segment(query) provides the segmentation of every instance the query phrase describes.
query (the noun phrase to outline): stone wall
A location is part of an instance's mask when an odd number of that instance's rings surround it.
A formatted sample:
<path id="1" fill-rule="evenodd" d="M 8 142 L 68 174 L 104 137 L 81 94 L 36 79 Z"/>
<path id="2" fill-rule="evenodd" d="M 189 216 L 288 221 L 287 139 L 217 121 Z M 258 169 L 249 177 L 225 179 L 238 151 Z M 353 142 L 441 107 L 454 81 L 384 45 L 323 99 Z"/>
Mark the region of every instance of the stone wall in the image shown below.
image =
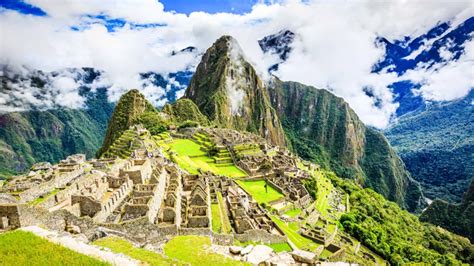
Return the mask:
<path id="1" fill-rule="evenodd" d="M 19 206 L 15 204 L 3 204 L 1 205 L 0 206 L 0 229 L 6 230 L 11 229 L 15 229 L 19 227 L 21 227 L 20 216 Z"/>
<path id="2" fill-rule="evenodd" d="M 149 222 L 151 223 L 155 223 L 156 218 L 162 202 L 165 195 L 166 184 L 167 174 L 166 170 L 163 168 L 160 173 L 158 180 L 158 184 L 156 186 L 154 193 L 154 195 L 150 201 L 148 205 L 149 205 L 149 210 L 147 214 Z"/>
<path id="3" fill-rule="evenodd" d="M 42 183 L 27 190 L 19 194 L 21 201 L 26 203 L 46 194 L 50 193 L 53 189 L 57 188 L 64 187 L 74 179 L 76 178 L 84 172 L 84 168 L 82 167 L 71 172 L 63 173 L 59 174 L 53 179 L 49 181 Z"/>
<path id="4" fill-rule="evenodd" d="M 104 222 L 107 218 L 117 207 L 121 205 L 122 201 L 129 195 L 133 188 L 133 181 L 129 179 L 121 185 L 117 190 L 115 190 L 108 200 L 102 204 L 101 210 L 94 216 L 94 221 L 97 222 Z"/>

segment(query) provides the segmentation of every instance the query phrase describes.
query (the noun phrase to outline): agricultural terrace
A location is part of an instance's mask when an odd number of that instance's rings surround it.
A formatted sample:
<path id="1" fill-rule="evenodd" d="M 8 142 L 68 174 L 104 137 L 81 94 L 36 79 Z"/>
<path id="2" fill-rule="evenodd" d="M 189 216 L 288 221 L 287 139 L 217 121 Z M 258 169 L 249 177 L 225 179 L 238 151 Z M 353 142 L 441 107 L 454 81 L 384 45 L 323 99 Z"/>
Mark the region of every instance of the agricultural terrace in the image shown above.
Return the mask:
<path id="1" fill-rule="evenodd" d="M 264 203 L 268 204 L 268 203 L 279 199 L 284 197 L 284 195 L 276 190 L 272 186 L 268 185 L 266 190 L 265 187 L 266 181 L 262 180 L 253 181 L 249 181 L 235 180 L 239 185 L 259 203 Z"/>
<path id="2" fill-rule="evenodd" d="M 232 162 L 222 163 L 216 163 L 215 159 L 208 156 L 207 152 L 203 151 L 200 144 L 188 139 L 174 139 L 170 142 L 166 143 L 160 143 L 166 150 L 170 158 L 176 162 L 180 167 L 192 174 L 197 174 L 199 169 L 205 171 L 209 171 L 215 174 L 230 177 L 247 177 L 246 173 L 237 167 Z"/>

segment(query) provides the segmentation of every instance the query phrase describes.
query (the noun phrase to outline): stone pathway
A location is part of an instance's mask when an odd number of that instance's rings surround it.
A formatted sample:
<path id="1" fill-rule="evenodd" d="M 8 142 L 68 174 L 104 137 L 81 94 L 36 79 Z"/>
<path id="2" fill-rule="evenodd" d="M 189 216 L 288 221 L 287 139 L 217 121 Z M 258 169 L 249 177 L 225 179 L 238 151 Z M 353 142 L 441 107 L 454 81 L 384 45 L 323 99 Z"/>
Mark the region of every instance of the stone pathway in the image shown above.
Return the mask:
<path id="1" fill-rule="evenodd" d="M 38 236 L 44 238 L 53 243 L 58 244 L 64 247 L 85 255 L 96 258 L 109 263 L 113 265 L 141 265 L 141 262 L 134 259 L 128 257 L 122 254 L 117 254 L 103 249 L 97 246 L 90 245 L 83 242 L 69 235 L 65 234 L 60 234 L 56 232 L 43 229 L 39 227 L 35 226 L 30 226 L 19 229 L 21 230 L 33 233 Z"/>

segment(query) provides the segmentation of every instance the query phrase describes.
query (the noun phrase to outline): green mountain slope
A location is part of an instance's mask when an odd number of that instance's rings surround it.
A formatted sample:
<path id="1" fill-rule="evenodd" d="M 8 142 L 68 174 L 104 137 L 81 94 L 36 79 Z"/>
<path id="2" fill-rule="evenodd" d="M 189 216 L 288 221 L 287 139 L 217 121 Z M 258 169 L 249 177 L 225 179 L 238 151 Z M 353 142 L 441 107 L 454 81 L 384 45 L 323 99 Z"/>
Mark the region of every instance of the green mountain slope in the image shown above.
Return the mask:
<path id="1" fill-rule="evenodd" d="M 131 126 L 138 123 L 138 119 L 140 119 L 152 122 L 155 120 L 154 117 L 158 112 L 149 101 L 145 99 L 144 95 L 134 88 L 121 96 L 108 123 L 108 127 L 104 139 L 102 146 L 96 155 L 100 157 L 103 153 L 107 151 L 112 144 L 117 139 Z"/>
<path id="2" fill-rule="evenodd" d="M 274 78 L 269 89 L 272 106 L 276 109 L 293 150 L 305 159 L 319 163 L 323 167 L 332 169 L 340 176 L 347 178 L 352 178 L 373 189 L 411 211 L 415 211 L 420 206 L 421 192 L 418 184 L 412 180 L 403 163 L 380 132 L 365 126 L 359 119 L 355 113 L 343 99 L 335 96 L 329 92 L 295 82 L 284 82 Z"/>
<path id="3" fill-rule="evenodd" d="M 89 95 L 86 104 L 88 108 L 83 110 L 61 109 L 42 111 L 13 112 L 0 115 L 0 178 L 6 178 L 12 175 L 26 171 L 32 164 L 42 161 L 56 162 L 71 154 L 78 153 L 85 153 L 88 157 L 92 157 L 100 146 L 106 129 L 106 124 L 112 110 L 113 105 L 107 101 L 107 96 L 105 90 L 99 90 L 97 94 Z"/>
<path id="4" fill-rule="evenodd" d="M 463 194 L 467 190 L 470 181 L 474 176 L 474 107 L 471 103 L 474 99 L 474 90 L 469 95 L 462 99 L 450 102 L 431 104 L 424 109 L 409 113 L 401 117 L 398 122 L 384 132 L 391 143 L 404 161 L 413 178 L 420 182 L 426 197 L 433 199 L 439 198 L 452 203 L 460 202 Z"/>
<path id="5" fill-rule="evenodd" d="M 185 97 L 191 99 L 208 118 L 218 126 L 256 133 L 270 140 L 274 144 L 285 145 L 285 136 L 277 115 L 271 106 L 264 84 L 250 64 L 246 61 L 242 51 L 236 40 L 229 36 L 222 36 L 205 53 L 185 93 Z"/>
<path id="6" fill-rule="evenodd" d="M 468 237 L 474 243 L 474 179 L 473 179 L 468 189 L 465 193 L 462 201 L 458 204 L 452 204 L 442 200 L 436 200 L 424 211 L 420 217 L 420 220 L 432 223 L 440 226 L 458 234 Z"/>

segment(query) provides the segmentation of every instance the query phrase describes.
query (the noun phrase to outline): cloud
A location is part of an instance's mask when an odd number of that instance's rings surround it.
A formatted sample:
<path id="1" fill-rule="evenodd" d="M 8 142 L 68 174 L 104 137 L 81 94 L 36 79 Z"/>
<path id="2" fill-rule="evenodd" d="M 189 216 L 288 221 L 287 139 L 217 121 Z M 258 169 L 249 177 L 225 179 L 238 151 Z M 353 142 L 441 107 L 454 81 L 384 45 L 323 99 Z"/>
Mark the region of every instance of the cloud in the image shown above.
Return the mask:
<path id="1" fill-rule="evenodd" d="M 266 70 L 279 59 L 274 55 L 263 54 L 256 40 L 286 28 L 298 34 L 288 61 L 282 64 L 276 74 L 285 80 L 294 80 L 321 88 L 327 88 L 347 100 L 364 122 L 377 127 L 386 127 L 397 106 L 388 86 L 401 78 L 392 73 L 371 73 L 371 67 L 385 55 L 385 47 L 375 46 L 375 37 L 383 36 L 390 40 L 402 39 L 406 36 L 414 37 L 424 33 L 439 22 L 450 21 L 454 27 L 473 14 L 473 8 L 469 1 L 427 1 L 423 0 L 374 2 L 369 0 L 356 2 L 340 1 L 274 1 L 270 4 L 257 3 L 249 14 L 236 14 L 195 12 L 187 15 L 164 11 L 162 4 L 155 0 L 97 1 L 88 0 L 82 1 L 65 0 L 60 2 L 39 0 L 25 1 L 44 10 L 47 16 L 37 17 L 7 10 L 0 10 L 0 36 L 7 36 L 0 43 L 0 63 L 50 71 L 57 71 L 65 68 L 92 67 L 103 70 L 103 76 L 94 86 L 108 84 L 110 100 L 116 100 L 126 89 L 139 88 L 158 105 L 163 102 L 162 96 L 166 89 L 141 80 L 139 73 L 156 72 L 164 75 L 181 70 L 194 68 L 200 59 L 195 54 L 187 53 L 171 56 L 171 52 L 192 45 L 203 53 L 220 35 L 229 34 L 236 38 L 250 61 L 261 75 L 265 76 Z M 420 94 L 429 99 L 448 99 L 462 96 L 467 87 L 461 84 L 471 84 L 466 70 L 472 60 L 468 44 L 464 55 L 458 61 L 451 61 L 446 65 L 437 66 L 436 70 L 420 67 L 406 74 L 410 78 L 421 82 Z M 36 90 L 23 83 L 22 93 L 0 92 L 0 106 L 6 110 L 5 102 L 22 98 L 31 105 L 53 106 L 55 98 L 51 97 L 39 103 L 30 98 Z M 74 85 L 66 78 L 51 84 L 51 90 L 65 97 L 74 94 Z M 97 19 L 97 15 L 107 19 L 120 19 L 124 23 L 110 31 L 103 19 Z M 456 92 L 443 89 L 451 84 L 445 82 L 451 77 L 459 77 Z M 80 106 L 81 101 L 72 97 L 71 105 Z M 136 27 L 137 23 L 150 25 L 150 27 Z M 368 89 L 375 97 L 366 96 Z M 76 89 L 80 84 L 75 79 Z"/>

